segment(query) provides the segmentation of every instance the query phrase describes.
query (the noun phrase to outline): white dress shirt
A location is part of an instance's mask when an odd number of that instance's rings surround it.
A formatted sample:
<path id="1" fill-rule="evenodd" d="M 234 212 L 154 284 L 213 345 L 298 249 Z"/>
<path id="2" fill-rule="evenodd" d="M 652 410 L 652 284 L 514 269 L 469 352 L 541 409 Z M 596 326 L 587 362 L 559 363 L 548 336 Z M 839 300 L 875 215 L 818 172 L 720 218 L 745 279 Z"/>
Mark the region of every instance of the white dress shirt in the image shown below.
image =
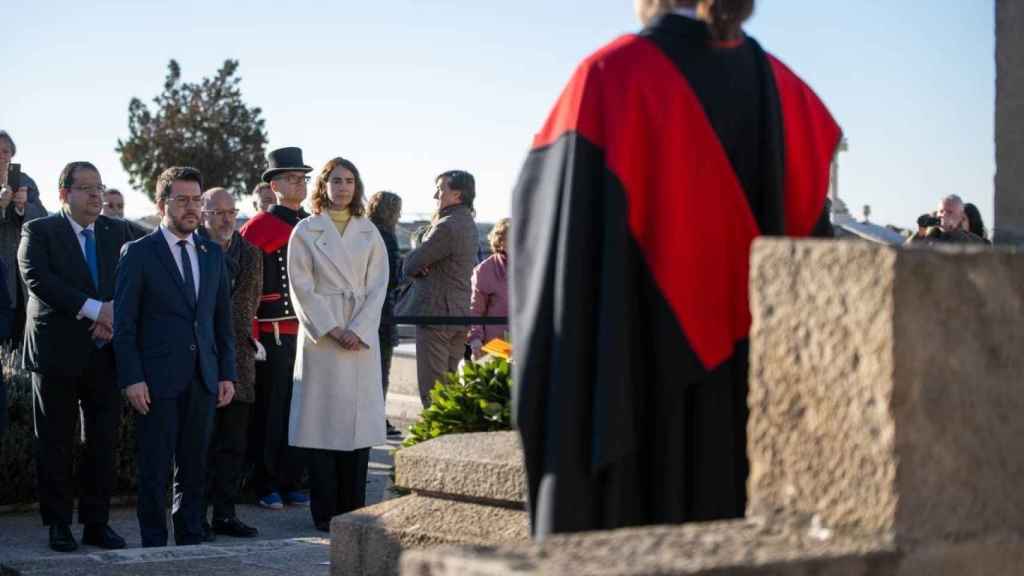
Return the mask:
<path id="1" fill-rule="evenodd" d="M 181 248 L 177 243 L 182 240 L 187 241 L 186 249 L 188 253 L 191 265 L 196 297 L 198 298 L 200 284 L 199 263 L 196 248 L 195 235 L 191 234 L 185 239 L 180 238 L 170 231 L 165 227 L 161 225 L 160 229 L 168 245 L 183 280 L 186 279 L 182 265 Z"/>
<path id="2" fill-rule="evenodd" d="M 72 218 L 68 213 L 64 214 L 70 224 L 74 232 L 77 239 L 85 262 L 89 262 L 86 254 L 85 245 L 86 239 L 82 233 L 84 229 L 92 231 L 95 239 L 95 228 L 94 223 L 90 223 L 87 227 L 83 227 Z M 78 318 L 84 317 L 94 321 L 98 318 L 102 306 L 102 302 L 88 298 L 79 311 Z M 97 244 L 97 261 L 99 256 Z"/>

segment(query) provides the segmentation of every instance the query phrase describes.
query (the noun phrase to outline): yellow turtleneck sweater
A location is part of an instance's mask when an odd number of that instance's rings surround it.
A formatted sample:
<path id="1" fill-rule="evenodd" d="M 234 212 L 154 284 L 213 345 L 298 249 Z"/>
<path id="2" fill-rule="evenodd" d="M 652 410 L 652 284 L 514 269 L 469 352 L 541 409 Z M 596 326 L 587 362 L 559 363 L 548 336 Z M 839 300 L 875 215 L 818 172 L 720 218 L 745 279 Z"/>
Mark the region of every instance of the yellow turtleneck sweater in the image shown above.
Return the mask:
<path id="1" fill-rule="evenodd" d="M 328 210 L 329 216 L 341 236 L 343 236 L 346 228 L 351 219 L 350 209 L 346 208 L 341 210 Z"/>

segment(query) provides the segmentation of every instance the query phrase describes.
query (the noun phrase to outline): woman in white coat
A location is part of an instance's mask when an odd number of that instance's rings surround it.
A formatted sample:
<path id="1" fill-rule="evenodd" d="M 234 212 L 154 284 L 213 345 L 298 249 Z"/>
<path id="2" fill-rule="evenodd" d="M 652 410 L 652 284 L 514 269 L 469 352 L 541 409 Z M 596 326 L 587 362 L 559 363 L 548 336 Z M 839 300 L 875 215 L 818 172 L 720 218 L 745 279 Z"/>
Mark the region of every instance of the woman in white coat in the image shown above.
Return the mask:
<path id="1" fill-rule="evenodd" d="M 299 342 L 295 366 L 289 435 L 290 445 L 309 449 L 308 465 L 310 474 L 311 512 L 316 528 L 328 532 L 331 517 L 363 507 L 370 447 L 386 442 L 384 401 L 381 384 L 381 368 L 378 329 L 388 282 L 388 261 L 386 247 L 375 225 L 365 216 L 363 183 L 356 167 L 344 158 L 333 158 L 317 175 L 311 199 L 313 215 L 299 222 L 292 232 L 288 249 L 288 270 L 292 300 L 300 323 Z"/>

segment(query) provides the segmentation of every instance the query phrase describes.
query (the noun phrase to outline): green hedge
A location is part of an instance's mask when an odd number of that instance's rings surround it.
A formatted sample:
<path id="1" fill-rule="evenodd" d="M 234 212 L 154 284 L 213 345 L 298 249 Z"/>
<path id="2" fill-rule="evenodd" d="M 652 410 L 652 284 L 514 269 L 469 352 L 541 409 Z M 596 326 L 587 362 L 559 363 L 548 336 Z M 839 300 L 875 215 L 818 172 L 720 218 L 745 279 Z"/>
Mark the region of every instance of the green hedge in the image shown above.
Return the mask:
<path id="1" fill-rule="evenodd" d="M 34 435 L 32 400 L 32 386 L 30 373 L 21 369 L 20 353 L 5 348 L 0 353 L 0 367 L 8 384 L 10 426 L 0 441 L 0 505 L 30 504 L 36 501 L 36 469 L 33 451 Z M 115 494 L 134 494 L 136 477 L 134 421 L 129 405 L 125 402 L 122 406 L 122 415 L 115 452 Z M 82 456 L 81 432 L 77 436 L 74 457 L 75 468 Z"/>
<path id="2" fill-rule="evenodd" d="M 466 363 L 459 373 L 449 373 L 431 391 L 432 404 L 421 413 L 419 420 L 411 427 L 403 446 L 410 446 L 446 434 L 511 430 L 511 371 L 509 362 L 499 357 L 488 361 L 477 363 Z"/>

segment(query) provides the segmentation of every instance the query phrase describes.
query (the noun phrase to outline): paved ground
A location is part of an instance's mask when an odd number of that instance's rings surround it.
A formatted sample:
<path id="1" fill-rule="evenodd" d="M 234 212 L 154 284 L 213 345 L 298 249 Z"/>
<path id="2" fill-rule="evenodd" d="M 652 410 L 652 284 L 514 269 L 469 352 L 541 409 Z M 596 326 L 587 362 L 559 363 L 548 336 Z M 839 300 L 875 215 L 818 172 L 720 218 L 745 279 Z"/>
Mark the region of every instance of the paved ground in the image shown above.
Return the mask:
<path id="1" fill-rule="evenodd" d="M 261 530 L 260 536 L 252 539 L 221 537 L 214 543 L 201 546 L 139 549 L 139 531 L 134 507 L 122 507 L 112 511 L 111 526 L 128 541 L 128 549 L 111 552 L 83 545 L 75 553 L 63 554 L 50 551 L 46 532 L 36 512 L 1 514 L 0 519 L 0 574 L 58 575 L 62 576 L 151 574 L 180 576 L 190 574 L 243 576 L 325 575 L 329 574 L 329 536 L 314 529 L 308 508 L 289 507 L 281 511 L 269 511 L 249 504 L 239 507 L 238 517 Z M 390 490 L 392 465 L 390 450 L 397 446 L 397 441 L 372 449 L 367 491 L 367 505 L 395 496 Z M 405 430 L 411 422 L 392 419 L 393 424 Z M 80 540 L 80 527 L 73 527 L 75 535 Z"/>

